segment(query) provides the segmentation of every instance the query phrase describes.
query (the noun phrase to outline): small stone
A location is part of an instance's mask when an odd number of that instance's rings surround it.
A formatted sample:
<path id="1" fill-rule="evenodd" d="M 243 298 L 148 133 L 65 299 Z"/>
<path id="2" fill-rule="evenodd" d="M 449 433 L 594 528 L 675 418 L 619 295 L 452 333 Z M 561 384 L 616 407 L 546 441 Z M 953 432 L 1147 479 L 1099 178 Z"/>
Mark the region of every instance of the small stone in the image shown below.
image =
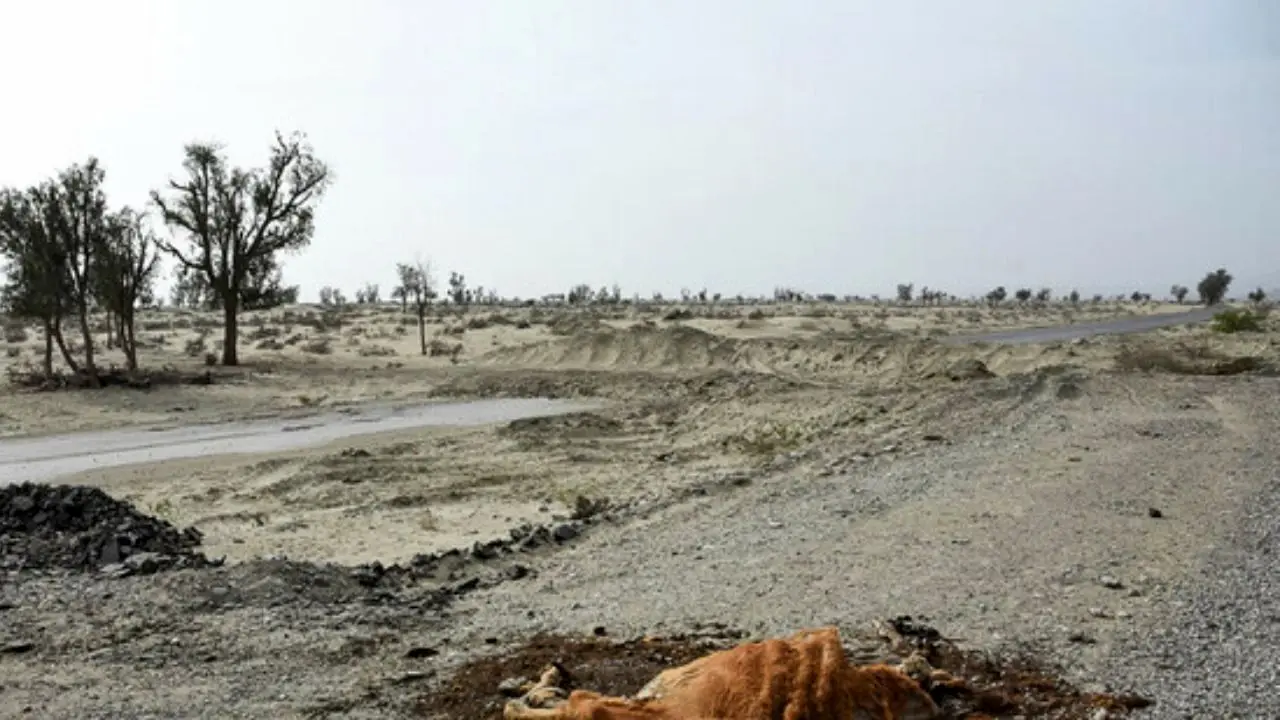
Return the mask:
<path id="1" fill-rule="evenodd" d="M 35 648 L 35 643 L 28 641 L 13 641 L 0 646 L 0 655 L 24 654 L 31 651 Z"/>
<path id="2" fill-rule="evenodd" d="M 555 527 L 552 532 L 552 537 L 558 542 L 565 542 L 573 539 L 577 537 L 579 533 L 578 528 L 571 524 L 563 523 Z"/>
<path id="3" fill-rule="evenodd" d="M 1163 517 L 1162 511 L 1154 507 L 1150 507 L 1147 512 L 1149 517 L 1155 519 L 1159 519 Z"/>
<path id="4" fill-rule="evenodd" d="M 1124 585 L 1121 581 L 1113 576 L 1107 575 L 1103 575 L 1098 578 L 1099 584 L 1106 588 L 1116 590 L 1123 589 Z"/>
<path id="5" fill-rule="evenodd" d="M 498 684 L 498 693 L 507 697 L 519 697 L 523 694 L 522 689 L 528 682 L 526 678 L 520 677 L 509 677 Z"/>
<path id="6" fill-rule="evenodd" d="M 425 646 L 415 646 L 406 651 L 405 657 L 411 659 L 422 659 L 434 657 L 440 654 L 438 650 L 434 648 Z"/>

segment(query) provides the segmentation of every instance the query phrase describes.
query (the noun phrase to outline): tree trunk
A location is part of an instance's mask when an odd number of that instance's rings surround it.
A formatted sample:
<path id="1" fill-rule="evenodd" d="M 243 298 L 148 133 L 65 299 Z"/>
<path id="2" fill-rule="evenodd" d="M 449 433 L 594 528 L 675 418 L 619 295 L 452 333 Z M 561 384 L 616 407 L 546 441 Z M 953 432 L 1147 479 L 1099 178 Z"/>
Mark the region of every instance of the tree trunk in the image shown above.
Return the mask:
<path id="1" fill-rule="evenodd" d="M 113 349 L 116 335 L 113 332 L 114 325 L 112 321 L 113 319 L 113 313 L 109 310 L 105 311 L 106 333 L 107 338 L 106 343 L 106 347 L 108 350 Z"/>
<path id="2" fill-rule="evenodd" d="M 427 355 L 427 347 L 425 327 L 425 305 L 419 304 L 417 308 L 419 334 L 420 336 L 420 346 L 422 355 Z"/>
<path id="3" fill-rule="evenodd" d="M 119 319 L 118 328 L 120 335 L 120 344 L 125 354 L 127 370 L 131 373 L 138 370 L 136 339 L 134 329 L 135 320 L 131 308 L 125 308 L 122 312 Z"/>
<path id="4" fill-rule="evenodd" d="M 62 332 L 60 317 L 55 317 L 52 327 L 53 335 L 54 339 L 59 350 L 70 371 L 74 374 L 80 373 L 80 365 L 74 359 L 66 345 L 65 339 Z"/>
<path id="5" fill-rule="evenodd" d="M 47 379 L 52 379 L 54 374 L 53 369 L 53 353 L 54 343 L 53 320 L 50 316 L 43 318 L 43 325 L 45 340 L 45 345 L 43 363 L 44 374 Z"/>
<path id="6" fill-rule="evenodd" d="M 97 386 L 97 373 L 94 358 L 94 341 L 90 326 L 87 309 L 82 302 L 79 314 L 79 323 L 83 339 L 85 343 L 84 353 L 85 362 L 84 370 L 92 386 Z"/>
<path id="7" fill-rule="evenodd" d="M 224 297 L 223 307 L 224 311 L 224 339 L 222 357 L 222 365 L 227 366 L 238 366 L 237 344 L 238 334 L 238 299 L 233 292 L 229 297 Z"/>

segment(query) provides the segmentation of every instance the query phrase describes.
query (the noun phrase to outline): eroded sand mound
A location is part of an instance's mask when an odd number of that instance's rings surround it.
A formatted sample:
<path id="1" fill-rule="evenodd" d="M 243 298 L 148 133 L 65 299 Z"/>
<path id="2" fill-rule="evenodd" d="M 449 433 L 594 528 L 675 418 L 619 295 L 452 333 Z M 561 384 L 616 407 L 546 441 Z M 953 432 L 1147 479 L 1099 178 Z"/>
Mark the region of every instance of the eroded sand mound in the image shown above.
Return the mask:
<path id="1" fill-rule="evenodd" d="M 888 382 L 954 375 L 954 367 L 977 362 L 988 368 L 993 375 L 1029 372 L 1045 366 L 1067 364 L 1103 366 L 1111 362 L 1112 349 L 1085 344 L 1053 344 L 1033 346 L 959 345 L 890 332 L 828 333 L 806 337 L 738 337 L 715 333 L 685 325 L 658 326 L 651 323 L 642 323 L 623 329 L 600 328 L 515 347 L 498 348 L 481 358 L 482 365 L 563 370 L 622 371 L 691 371 L 726 370 L 759 372 L 817 379 L 874 379 Z"/>
<path id="2" fill-rule="evenodd" d="M 201 544 L 201 534 L 193 528 L 180 530 L 164 520 L 140 513 L 131 504 L 114 499 L 95 487 L 24 483 L 0 487 L 0 570 L 55 569 L 87 571 L 113 566 L 122 573 L 155 571 L 168 568 L 199 566 L 211 562 L 195 549 Z"/>
<path id="3" fill-rule="evenodd" d="M 622 330 L 605 329 L 574 333 L 566 337 L 517 347 L 499 349 L 485 356 L 484 361 L 495 364 L 569 368 L 632 369 L 695 369 L 730 368 L 738 365 L 738 345 L 736 341 L 694 328 L 679 325 L 663 328 L 641 324 Z"/>

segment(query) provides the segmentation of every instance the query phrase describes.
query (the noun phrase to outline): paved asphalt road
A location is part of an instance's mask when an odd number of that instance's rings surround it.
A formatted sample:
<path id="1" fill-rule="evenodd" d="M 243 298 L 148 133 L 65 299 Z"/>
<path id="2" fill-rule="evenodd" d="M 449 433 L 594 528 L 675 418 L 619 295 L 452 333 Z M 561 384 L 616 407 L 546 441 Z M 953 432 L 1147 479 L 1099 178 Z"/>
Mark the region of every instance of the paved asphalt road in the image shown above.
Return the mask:
<path id="1" fill-rule="evenodd" d="M 1131 317 L 1108 321 L 1036 328 L 1027 328 L 965 336 L 948 336 L 939 338 L 941 342 L 957 344 L 983 342 L 1006 344 L 1027 344 L 1063 341 L 1099 335 L 1140 333 L 1159 328 L 1209 321 L 1220 308 L 1201 307 L 1185 312 Z"/>
<path id="2" fill-rule="evenodd" d="M 439 403 L 409 408 L 369 407 L 350 412 L 332 412 L 298 419 L 200 425 L 161 429 L 114 430 L 0 440 L 0 485 L 48 479 L 67 474 L 99 468 L 212 455 L 272 452 L 319 445 L 354 436 L 423 427 L 474 426 L 595 408 L 596 404 L 543 399 L 499 399 L 460 403 Z"/>
<path id="3" fill-rule="evenodd" d="M 168 429 L 134 429 L 0 440 L 0 485 L 25 481 L 45 480 L 89 469 L 219 454 L 272 452 L 314 446 L 357 435 L 432 426 L 471 426 L 590 409 L 594 405 L 537 399 L 502 399 L 463 403 L 444 403 L 406 409 L 366 408 L 356 412 L 318 415 L 299 420 L 188 426 Z M 1020 329 L 976 335 L 943 337 L 941 342 L 1021 344 L 1062 341 L 1103 334 L 1139 333 L 1162 327 L 1207 321 L 1217 310 L 1199 307 L 1188 312 L 1126 318 L 1118 320 L 1053 327 Z"/>

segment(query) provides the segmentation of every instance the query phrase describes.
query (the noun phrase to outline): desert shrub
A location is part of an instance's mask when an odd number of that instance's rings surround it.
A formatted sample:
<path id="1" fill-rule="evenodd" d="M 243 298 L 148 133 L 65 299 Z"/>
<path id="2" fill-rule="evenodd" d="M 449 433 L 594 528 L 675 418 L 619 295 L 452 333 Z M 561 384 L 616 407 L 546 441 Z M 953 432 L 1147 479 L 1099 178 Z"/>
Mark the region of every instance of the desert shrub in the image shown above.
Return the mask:
<path id="1" fill-rule="evenodd" d="M 662 319 L 666 321 L 681 321 L 691 319 L 695 316 L 692 311 L 682 308 L 677 307 L 670 310 L 663 315 Z"/>
<path id="2" fill-rule="evenodd" d="M 531 326 L 531 322 L 525 319 L 521 319 L 515 323 L 516 329 L 529 329 Z"/>
<path id="3" fill-rule="evenodd" d="M 1212 328 L 1219 333 L 1258 332 L 1262 329 L 1261 322 L 1263 318 L 1263 313 L 1245 309 L 1229 308 L 1215 314 L 1212 321 Z"/>
<path id="4" fill-rule="evenodd" d="M 395 356 L 397 353 L 394 348 L 388 346 L 375 344 L 364 345 L 359 349 L 358 354 L 363 357 L 378 357 Z"/>
<path id="5" fill-rule="evenodd" d="M 260 326 L 255 328 L 248 336 L 250 340 L 261 340 L 280 337 L 283 333 L 282 328 L 274 326 Z"/>
<path id="6" fill-rule="evenodd" d="M 750 311 L 747 315 L 747 319 L 752 320 L 763 320 L 766 316 L 763 310 L 757 308 Z"/>
<path id="7" fill-rule="evenodd" d="M 20 356 L 22 351 L 21 347 L 15 345 L 11 345 L 6 348 L 6 355 L 10 358 L 16 358 Z"/>
<path id="8" fill-rule="evenodd" d="M 476 330 L 485 329 L 491 325 L 489 318 L 482 316 L 473 316 L 466 321 L 465 328 L 467 329 Z"/>
<path id="9" fill-rule="evenodd" d="M 779 454 L 796 449 L 806 441 L 805 433 L 797 426 L 770 422 L 762 426 L 749 428 L 740 434 L 727 437 L 722 444 L 728 447 L 737 449 L 741 453 L 759 458 L 771 458 Z"/>
<path id="10" fill-rule="evenodd" d="M 27 342 L 29 335 L 27 330 L 23 325 L 17 324 L 7 324 L 4 328 L 4 338 L 5 342 L 14 344 Z"/>
<path id="11" fill-rule="evenodd" d="M 217 365 L 220 359 L 220 353 L 209 352 L 204 354 L 204 364 L 207 366 L 213 366 Z"/>
<path id="12" fill-rule="evenodd" d="M 1260 370 L 1264 366 L 1259 358 L 1250 356 L 1238 357 L 1228 357 L 1214 352 L 1208 348 L 1181 345 L 1175 347 L 1145 346 L 1131 346 L 1121 349 L 1114 362 L 1119 370 L 1145 372 L 1164 372 L 1183 375 L 1206 375 L 1217 376 L 1238 374 Z"/>
<path id="13" fill-rule="evenodd" d="M 326 355 L 332 353 L 332 338 L 328 336 L 319 336 L 307 342 L 301 347 L 302 351 L 311 354 L 315 354 Z"/>
<path id="14" fill-rule="evenodd" d="M 279 351 L 283 350 L 285 346 L 278 340 L 274 338 L 266 338 L 255 344 L 255 349 L 270 351 Z"/>
<path id="15" fill-rule="evenodd" d="M 206 340 L 206 335 L 200 334 L 195 337 L 187 341 L 184 346 L 184 354 L 190 357 L 198 357 L 204 353 L 207 349 Z"/>
<path id="16" fill-rule="evenodd" d="M 449 356 L 456 359 L 463 349 L 462 343 L 450 343 L 437 338 L 432 340 L 428 347 L 428 355 L 432 357 Z"/>
<path id="17" fill-rule="evenodd" d="M 459 336 L 464 334 L 468 327 L 464 325 L 452 325 L 444 328 L 444 333 L 448 335 Z"/>

